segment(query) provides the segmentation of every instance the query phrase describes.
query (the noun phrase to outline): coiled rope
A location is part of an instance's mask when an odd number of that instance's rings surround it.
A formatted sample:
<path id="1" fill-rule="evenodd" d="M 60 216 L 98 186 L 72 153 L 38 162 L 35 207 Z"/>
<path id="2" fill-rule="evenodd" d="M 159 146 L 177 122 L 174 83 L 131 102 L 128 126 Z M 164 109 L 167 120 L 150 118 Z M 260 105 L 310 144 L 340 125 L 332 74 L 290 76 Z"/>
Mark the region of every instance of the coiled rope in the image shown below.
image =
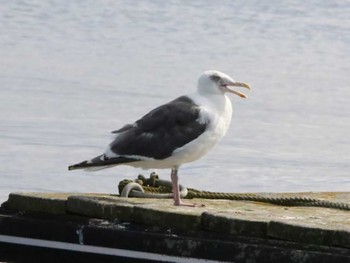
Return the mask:
<path id="1" fill-rule="evenodd" d="M 296 196 L 292 197 L 273 197 L 257 194 L 212 192 L 208 191 L 203 191 L 191 188 L 187 188 L 181 185 L 180 186 L 180 194 L 182 198 L 191 199 L 195 198 L 208 199 L 221 199 L 241 201 L 249 201 L 260 202 L 283 206 L 294 206 L 317 207 L 329 208 L 350 211 L 350 204 L 346 203 L 326 201 L 326 200 L 304 197 L 300 197 Z M 141 175 L 134 181 L 126 180 L 121 181 L 118 186 L 119 192 L 121 197 L 157 198 L 173 198 L 172 189 L 172 185 L 170 181 L 163 180 L 159 179 L 158 174 L 152 173 L 148 179 Z"/>

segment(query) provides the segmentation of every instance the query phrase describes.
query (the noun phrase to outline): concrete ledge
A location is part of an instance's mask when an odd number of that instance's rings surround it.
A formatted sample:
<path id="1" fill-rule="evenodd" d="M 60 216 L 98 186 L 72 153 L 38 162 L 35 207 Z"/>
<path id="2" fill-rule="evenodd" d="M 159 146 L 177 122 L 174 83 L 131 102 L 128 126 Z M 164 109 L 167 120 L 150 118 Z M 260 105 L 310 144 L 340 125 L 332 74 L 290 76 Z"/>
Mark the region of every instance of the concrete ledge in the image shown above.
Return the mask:
<path id="1" fill-rule="evenodd" d="M 120 198 L 106 195 L 102 196 L 69 196 L 67 199 L 67 212 L 73 214 L 103 219 L 109 219 L 109 220 L 118 218 L 120 220 L 128 220 L 131 216 L 134 206 Z"/>
<path id="2" fill-rule="evenodd" d="M 228 237 L 243 236 L 291 241 L 308 244 L 333 246 L 350 248 L 350 212 L 325 208 L 305 207 L 286 207 L 254 202 L 218 200 L 193 200 L 197 203 L 205 203 L 205 207 L 192 208 L 186 207 L 174 207 L 171 200 L 163 199 L 152 199 L 122 198 L 114 195 L 102 194 L 47 193 L 13 193 L 3 205 L 6 209 L 37 212 L 49 214 L 73 214 L 85 217 L 112 220 L 120 222 L 131 222 L 146 225 L 177 229 L 188 231 L 205 231 L 224 234 Z M 350 193 L 310 193 L 308 196 L 346 202 L 350 200 Z"/>
<path id="3" fill-rule="evenodd" d="M 156 208 L 151 208 L 139 206 L 135 206 L 133 216 L 131 221 L 135 222 L 149 225 L 153 225 L 161 227 L 169 227 L 183 230 L 192 231 L 201 229 L 201 217 L 200 213 L 188 213 L 173 211 L 169 209 L 165 210 L 160 210 Z"/>
<path id="4" fill-rule="evenodd" d="M 345 230 L 314 228 L 307 226 L 289 224 L 282 222 L 270 221 L 268 228 L 268 236 L 271 237 L 286 240 L 319 245 L 337 246 L 350 248 L 350 232 Z"/>
<path id="5" fill-rule="evenodd" d="M 250 220 L 238 219 L 231 216 L 227 216 L 217 215 L 213 213 L 208 212 L 204 212 L 201 217 L 202 217 L 202 228 L 209 231 L 234 235 L 238 235 L 267 238 L 268 223 L 263 221 Z"/>
<path id="6" fill-rule="evenodd" d="M 69 194 L 49 193 L 10 193 L 9 198 L 2 206 L 10 209 L 26 211 L 43 212 L 53 214 L 64 214 L 66 211 L 66 201 Z"/>

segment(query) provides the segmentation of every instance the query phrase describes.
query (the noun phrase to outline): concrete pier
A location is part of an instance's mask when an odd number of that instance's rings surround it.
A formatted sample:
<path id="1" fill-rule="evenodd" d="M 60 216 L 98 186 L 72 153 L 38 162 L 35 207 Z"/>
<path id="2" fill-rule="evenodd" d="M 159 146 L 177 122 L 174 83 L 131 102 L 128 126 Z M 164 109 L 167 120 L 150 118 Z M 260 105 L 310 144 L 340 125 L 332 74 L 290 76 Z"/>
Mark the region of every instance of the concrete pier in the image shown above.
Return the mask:
<path id="1" fill-rule="evenodd" d="M 30 255 L 47 259 L 52 255 L 59 253 L 61 259 L 67 254 L 67 263 L 74 253 L 80 253 L 81 257 L 75 256 L 75 262 L 80 259 L 85 261 L 97 257 L 103 257 L 105 262 L 113 261 L 117 258 L 134 262 L 138 260 L 148 260 L 148 262 L 193 262 L 207 260 L 221 262 L 350 262 L 350 211 L 313 207 L 287 207 L 255 202 L 218 200 L 194 199 L 190 202 L 205 204 L 205 207 L 174 207 L 170 199 L 155 199 L 121 198 L 115 195 L 103 194 L 51 193 L 11 193 L 7 202 L 2 205 L 0 217 L 0 237 L 1 247 L 5 247 L 9 252 L 1 251 L 0 257 L 16 260 L 18 250 L 25 249 Z M 350 203 L 350 193 L 338 193 L 263 194 L 270 197 L 283 196 L 301 196 L 341 202 Z M 54 243 L 42 244 L 38 240 L 61 242 L 71 244 L 74 249 L 52 247 Z M 31 251 L 44 248 L 45 253 L 31 255 Z M 131 253 L 118 255 L 118 250 L 131 252 Z M 24 238 L 20 240 L 10 238 L 14 236 Z M 92 247 L 90 252 L 83 249 Z M 50 262 L 56 262 L 53 257 Z"/>

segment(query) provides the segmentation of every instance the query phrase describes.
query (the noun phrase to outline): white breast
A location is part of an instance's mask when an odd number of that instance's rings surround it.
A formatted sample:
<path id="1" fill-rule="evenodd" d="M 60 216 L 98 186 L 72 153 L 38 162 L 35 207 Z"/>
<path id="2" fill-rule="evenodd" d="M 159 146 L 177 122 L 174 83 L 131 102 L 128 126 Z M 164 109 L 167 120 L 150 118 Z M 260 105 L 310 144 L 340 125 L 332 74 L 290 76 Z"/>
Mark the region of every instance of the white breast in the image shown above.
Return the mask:
<path id="1" fill-rule="evenodd" d="M 221 95 L 207 96 L 209 97 L 197 96 L 192 98 L 197 105 L 201 105 L 200 120 L 202 122 L 206 121 L 209 124 L 205 132 L 196 139 L 182 147 L 173 152 L 174 157 L 178 156 L 180 160 L 184 163 L 191 162 L 200 158 L 206 154 L 221 140 L 226 133 L 229 127 L 231 121 L 232 113 L 232 106 L 229 98 L 225 95 Z"/>
<path id="2" fill-rule="evenodd" d="M 204 96 L 196 94 L 190 97 L 201 109 L 199 122 L 208 123 L 208 126 L 205 132 L 196 139 L 173 152 L 172 156 L 162 160 L 158 160 L 150 158 L 144 161 L 130 163 L 130 165 L 147 169 L 151 168 L 160 169 L 178 167 L 184 163 L 192 162 L 202 157 L 220 141 L 226 133 L 230 125 L 232 114 L 232 106 L 229 98 L 225 95 L 216 95 Z"/>

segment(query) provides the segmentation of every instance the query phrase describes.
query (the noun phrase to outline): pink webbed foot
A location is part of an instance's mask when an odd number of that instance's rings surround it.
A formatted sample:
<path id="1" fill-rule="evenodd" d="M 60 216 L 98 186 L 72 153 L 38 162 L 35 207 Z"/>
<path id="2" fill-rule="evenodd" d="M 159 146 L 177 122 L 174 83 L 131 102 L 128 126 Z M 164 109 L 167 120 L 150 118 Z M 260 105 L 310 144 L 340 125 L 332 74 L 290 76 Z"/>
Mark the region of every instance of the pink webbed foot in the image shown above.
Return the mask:
<path id="1" fill-rule="evenodd" d="M 181 199 L 179 202 L 175 201 L 174 204 L 174 206 L 179 206 L 194 207 L 206 207 L 204 206 L 206 205 L 202 204 L 189 203 L 183 202 Z"/>
<path id="2" fill-rule="evenodd" d="M 205 205 L 203 204 L 192 204 L 183 202 L 180 197 L 179 185 L 177 171 L 178 171 L 177 168 L 173 168 L 171 172 L 171 176 L 172 184 L 174 199 L 174 205 L 177 206 L 197 207 L 205 207 Z"/>

